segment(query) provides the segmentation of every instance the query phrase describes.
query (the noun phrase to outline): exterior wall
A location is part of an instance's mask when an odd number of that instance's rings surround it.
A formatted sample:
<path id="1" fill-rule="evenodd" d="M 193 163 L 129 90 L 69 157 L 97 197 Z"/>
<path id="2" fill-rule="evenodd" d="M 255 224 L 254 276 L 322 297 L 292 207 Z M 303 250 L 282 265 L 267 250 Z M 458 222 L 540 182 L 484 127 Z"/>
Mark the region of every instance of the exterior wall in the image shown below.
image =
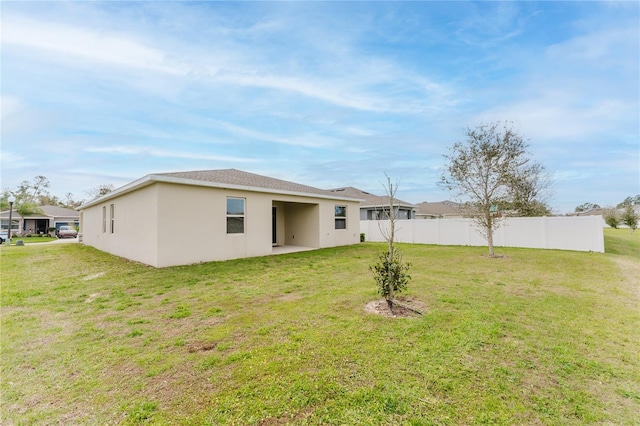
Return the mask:
<path id="1" fill-rule="evenodd" d="M 311 204 L 289 203 L 285 207 L 285 245 L 289 245 L 316 248 L 320 248 L 319 241 L 319 236 L 318 232 L 320 217 L 318 204 Z"/>
<path id="2" fill-rule="evenodd" d="M 359 243 L 358 204 L 298 196 L 158 183 L 158 205 L 159 229 L 158 246 L 159 254 L 157 267 L 267 255 L 272 254 L 272 207 L 277 207 L 277 223 L 276 227 L 278 244 L 317 248 Z M 227 197 L 245 198 L 245 234 L 226 234 L 226 201 Z M 348 205 L 348 234 L 343 230 L 334 230 L 334 208 L 335 204 Z M 185 223 L 199 224 L 197 228 L 185 227 Z M 172 232 L 178 225 L 183 232 Z M 327 233 L 328 239 L 322 238 Z"/>
<path id="3" fill-rule="evenodd" d="M 160 267 L 265 255 L 270 254 L 272 250 L 271 238 L 272 226 L 272 198 L 267 194 L 164 183 L 156 183 L 158 190 L 158 262 L 156 266 Z M 226 234 L 226 201 L 228 197 L 245 198 L 244 234 Z"/>
<path id="4" fill-rule="evenodd" d="M 494 246 L 557 249 L 583 251 L 604 252 L 604 237 L 601 216 L 584 216 L 577 217 L 506 218 L 498 229 L 494 231 Z M 478 230 L 472 219 L 440 219 L 436 220 L 402 220 L 397 222 L 396 237 L 396 242 L 445 245 L 459 245 L 482 246 L 487 244 L 486 240 Z M 360 221 L 361 231 L 365 233 L 367 241 L 385 241 L 379 226 L 388 227 L 388 221 Z"/>
<path id="5" fill-rule="evenodd" d="M 152 185 L 107 201 L 83 210 L 82 215 L 82 243 L 110 253 L 147 264 L 156 266 L 158 255 L 157 243 L 158 235 L 158 227 L 157 188 Z M 110 232 L 110 204 L 114 204 L 114 233 Z M 103 207 L 106 207 L 107 219 L 107 230 L 103 233 Z"/>
<path id="6" fill-rule="evenodd" d="M 359 202 L 350 202 L 335 200 L 324 200 L 320 206 L 320 246 L 321 248 L 338 246 L 355 244 L 359 243 L 360 226 L 359 215 Z M 335 230 L 335 207 L 336 205 L 347 206 L 347 214 L 346 229 L 340 230 Z"/>
<path id="7" fill-rule="evenodd" d="M 36 219 L 24 219 L 23 226 L 22 224 L 21 232 L 29 232 L 29 229 L 31 229 L 31 232 L 34 233 L 36 232 Z"/>

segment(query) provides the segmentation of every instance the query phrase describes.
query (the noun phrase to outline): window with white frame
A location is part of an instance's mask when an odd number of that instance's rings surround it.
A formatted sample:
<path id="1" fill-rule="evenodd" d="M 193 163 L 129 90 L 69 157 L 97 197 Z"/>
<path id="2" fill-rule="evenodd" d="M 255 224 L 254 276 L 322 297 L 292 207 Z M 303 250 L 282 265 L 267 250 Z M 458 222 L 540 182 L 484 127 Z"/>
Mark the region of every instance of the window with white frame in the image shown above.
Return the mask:
<path id="1" fill-rule="evenodd" d="M 102 211 L 102 232 L 105 233 L 107 232 L 107 215 L 106 206 L 103 206 Z"/>
<path id="2" fill-rule="evenodd" d="M 112 233 L 113 235 L 115 228 L 114 230 L 115 222 L 115 217 L 114 212 L 115 214 L 115 209 L 114 204 L 111 204 L 110 207 L 110 233 Z"/>
<path id="3" fill-rule="evenodd" d="M 228 197 L 226 201 L 226 220 L 227 234 L 244 234 L 245 210 L 245 198 L 240 198 Z"/>
<path id="4" fill-rule="evenodd" d="M 347 207 L 345 206 L 336 205 L 335 208 L 335 229 L 338 230 L 346 229 L 347 228 L 346 217 Z"/>

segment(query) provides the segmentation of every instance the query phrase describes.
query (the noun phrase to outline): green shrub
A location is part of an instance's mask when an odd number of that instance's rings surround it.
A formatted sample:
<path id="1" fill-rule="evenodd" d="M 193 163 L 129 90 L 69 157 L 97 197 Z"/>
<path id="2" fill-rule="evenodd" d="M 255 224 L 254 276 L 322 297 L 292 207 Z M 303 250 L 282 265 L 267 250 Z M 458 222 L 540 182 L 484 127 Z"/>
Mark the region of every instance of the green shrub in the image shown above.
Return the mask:
<path id="1" fill-rule="evenodd" d="M 638 216 L 633 209 L 632 206 L 628 205 L 625 210 L 625 211 L 622 216 L 622 222 L 623 224 L 628 226 L 634 232 L 636 228 L 637 230 L 638 220 Z"/>
<path id="2" fill-rule="evenodd" d="M 378 293 L 388 301 L 393 300 L 394 294 L 402 292 L 406 287 L 411 277 L 408 273 L 411 263 L 403 263 L 401 253 L 396 249 L 393 253 L 391 262 L 389 258 L 389 252 L 384 252 L 379 255 L 379 262 L 371 266 L 370 268 L 374 274 L 374 278 L 378 287 Z"/>
<path id="3" fill-rule="evenodd" d="M 616 211 L 612 209 L 610 209 L 605 212 L 604 217 L 605 223 L 611 227 L 612 228 L 617 229 L 620 224 L 620 219 Z"/>

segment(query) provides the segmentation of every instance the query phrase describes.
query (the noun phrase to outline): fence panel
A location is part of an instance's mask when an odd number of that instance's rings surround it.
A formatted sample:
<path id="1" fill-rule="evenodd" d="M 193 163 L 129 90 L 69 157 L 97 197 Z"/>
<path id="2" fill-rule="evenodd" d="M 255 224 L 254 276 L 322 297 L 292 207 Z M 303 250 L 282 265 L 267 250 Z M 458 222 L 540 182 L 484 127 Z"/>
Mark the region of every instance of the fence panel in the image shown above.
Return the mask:
<path id="1" fill-rule="evenodd" d="M 604 252 L 603 220 L 601 216 L 583 216 L 576 217 L 505 218 L 500 226 L 494 233 L 494 245 L 506 247 L 541 248 L 583 251 Z M 483 246 L 487 244 L 486 240 L 478 230 L 477 224 L 472 219 L 426 219 L 424 220 L 398 220 L 396 226 L 396 241 L 409 243 L 447 245 L 460 245 Z M 385 241 L 383 232 L 388 232 L 389 221 L 372 221 L 366 220 L 360 222 L 361 230 L 369 241 Z"/>

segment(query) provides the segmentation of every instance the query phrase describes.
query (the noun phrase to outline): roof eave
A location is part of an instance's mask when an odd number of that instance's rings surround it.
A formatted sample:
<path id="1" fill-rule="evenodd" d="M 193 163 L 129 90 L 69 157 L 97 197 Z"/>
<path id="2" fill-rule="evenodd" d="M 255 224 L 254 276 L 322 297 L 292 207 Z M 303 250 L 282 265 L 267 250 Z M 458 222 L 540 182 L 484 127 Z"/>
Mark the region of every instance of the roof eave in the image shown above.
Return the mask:
<path id="1" fill-rule="evenodd" d="M 154 183 L 167 183 L 185 185 L 198 186 L 221 189 L 230 189 L 244 191 L 296 196 L 353 202 L 359 202 L 364 201 L 356 198 L 335 196 L 324 194 L 310 193 L 291 191 L 271 189 L 252 186 L 213 182 L 169 176 L 150 174 L 102 196 L 75 209 L 79 211 L 96 205 Z"/>
<path id="2" fill-rule="evenodd" d="M 379 208 L 388 207 L 388 204 L 369 204 L 365 205 L 361 205 L 361 208 Z M 394 206 L 392 207 L 404 207 L 413 209 L 417 208 L 413 205 L 407 204 L 400 204 L 396 203 L 392 205 Z"/>

